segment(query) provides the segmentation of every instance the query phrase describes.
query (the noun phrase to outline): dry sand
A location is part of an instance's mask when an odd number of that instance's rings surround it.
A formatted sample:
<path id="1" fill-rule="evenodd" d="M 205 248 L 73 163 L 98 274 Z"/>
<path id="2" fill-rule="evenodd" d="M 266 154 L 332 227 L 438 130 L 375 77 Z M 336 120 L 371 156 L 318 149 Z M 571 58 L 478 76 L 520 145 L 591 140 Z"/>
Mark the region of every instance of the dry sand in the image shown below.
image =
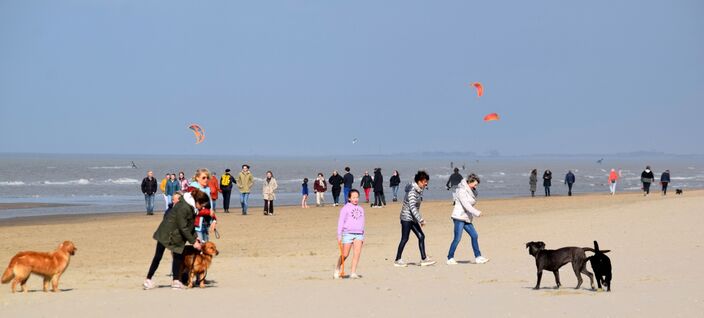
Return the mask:
<path id="1" fill-rule="evenodd" d="M 141 287 L 156 245 L 151 236 L 162 218 L 141 213 L 30 218 L 0 221 L 0 262 L 4 265 L 19 250 L 53 250 L 62 240 L 73 240 L 79 248 L 60 284 L 61 293 L 41 293 L 41 278 L 33 276 L 27 284 L 32 292 L 11 294 L 9 285 L 0 285 L 0 317 L 145 317 L 149 316 L 186 317 L 220 315 L 230 317 L 327 317 L 470 316 L 478 314 L 493 316 L 678 316 L 700 316 L 704 309 L 703 271 L 699 268 L 704 261 L 704 191 L 688 191 L 682 196 L 654 194 L 648 197 L 633 193 L 565 197 L 480 200 L 478 207 L 486 214 L 476 221 L 482 252 L 492 260 L 483 266 L 468 263 L 472 258 L 469 236 L 464 236 L 456 254 L 461 264 L 449 267 L 444 262 L 451 239 L 450 202 L 424 202 L 421 210 L 429 224 L 425 228 L 428 253 L 439 263 L 428 267 L 395 268 L 392 264 L 400 234 L 399 204 L 391 204 L 383 209 L 366 209 L 367 221 L 366 241 L 358 271 L 364 278 L 357 280 L 332 280 L 332 269 L 338 253 L 335 230 L 339 207 L 314 208 L 279 207 L 275 217 L 264 217 L 258 209 L 245 216 L 219 213 L 221 239 L 215 240 L 221 253 L 215 260 L 208 277 L 216 281 L 213 287 L 181 291 L 168 289 L 171 256 L 166 253 L 154 280 L 163 287 L 144 292 Z M 588 278 L 581 289 L 575 291 L 576 280 L 569 265 L 560 270 L 563 287 L 556 291 L 552 274 L 545 272 L 541 291 L 532 290 L 536 280 L 534 260 L 525 249 L 526 241 L 543 240 L 549 249 L 565 246 L 590 246 L 596 238 L 603 249 L 609 249 L 614 269 L 613 291 L 609 293 L 589 290 Z M 417 262 L 419 257 L 416 238 L 412 235 L 404 254 L 405 261 Z"/>

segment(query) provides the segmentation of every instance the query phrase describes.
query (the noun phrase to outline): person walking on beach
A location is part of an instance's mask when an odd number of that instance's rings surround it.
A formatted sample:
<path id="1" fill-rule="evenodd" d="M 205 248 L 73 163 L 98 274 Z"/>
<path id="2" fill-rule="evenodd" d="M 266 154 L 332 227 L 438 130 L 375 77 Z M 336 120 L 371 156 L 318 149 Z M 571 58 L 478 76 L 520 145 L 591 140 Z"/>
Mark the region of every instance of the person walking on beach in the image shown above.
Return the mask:
<path id="1" fill-rule="evenodd" d="M 147 215 L 153 215 L 154 207 L 154 198 L 157 191 L 157 182 L 153 175 L 153 171 L 148 171 L 146 177 L 142 181 L 141 186 L 141 190 L 144 194 L 145 198 L 146 209 Z"/>
<path id="2" fill-rule="evenodd" d="M 363 207 L 358 205 L 359 197 L 359 192 L 355 189 L 351 189 L 348 194 L 348 202 L 341 208 L 338 220 L 337 235 L 338 242 L 342 245 L 342 255 L 338 258 L 336 267 L 333 276 L 334 280 L 340 278 L 340 268 L 349 255 L 351 249 L 354 248 L 354 256 L 352 260 L 350 278 L 355 279 L 362 278 L 357 273 L 357 267 L 361 254 L 364 242 L 365 224 L 365 215 Z"/>
<path id="3" fill-rule="evenodd" d="M 533 169 L 531 172 L 529 179 L 529 183 L 530 187 L 531 195 L 533 197 L 535 196 L 535 192 L 537 189 L 537 180 L 538 182 L 537 175 L 537 169 Z"/>
<path id="4" fill-rule="evenodd" d="M 643 195 L 646 196 L 649 194 L 650 186 L 653 181 L 654 183 L 654 175 L 650 168 L 650 166 L 646 166 L 645 170 L 641 173 L 641 179 L 643 186 Z"/>
<path id="5" fill-rule="evenodd" d="M 545 196 L 548 197 L 550 196 L 550 190 L 551 184 L 552 174 L 550 170 L 546 170 L 543 175 L 543 184 L 545 191 Z"/>
<path id="6" fill-rule="evenodd" d="M 219 192 L 221 191 L 219 186 L 219 182 L 217 178 L 217 176 L 215 172 L 213 172 L 211 176 L 209 181 L 208 186 L 210 190 L 210 195 L 212 203 L 212 207 L 211 208 L 213 212 L 217 212 L 216 209 L 217 201 Z"/>
<path id="7" fill-rule="evenodd" d="M 323 173 L 318 173 L 316 180 L 314 182 L 314 186 L 313 186 L 315 194 L 316 194 L 316 206 L 319 207 L 324 206 L 325 198 L 324 200 L 324 195 L 327 190 L 327 184 L 325 179 Z"/>
<path id="8" fill-rule="evenodd" d="M 476 264 L 482 264 L 488 262 L 489 258 L 482 257 L 478 242 L 478 235 L 474 227 L 473 222 L 474 217 L 479 217 L 482 212 L 474 207 L 477 201 L 475 193 L 476 189 L 480 182 L 479 177 L 472 173 L 467 177 L 466 182 L 460 182 L 457 188 L 455 197 L 457 201 L 453 208 L 451 218 L 454 224 L 453 239 L 450 246 L 447 258 L 447 265 L 456 265 L 457 263 L 454 258 L 455 251 L 461 239 L 463 230 L 469 234 Z"/>
<path id="9" fill-rule="evenodd" d="M 346 173 L 343 177 L 344 189 L 343 187 L 344 194 L 344 198 L 346 204 L 347 200 L 350 189 L 351 190 L 354 183 L 354 177 L 350 172 L 350 167 L 345 167 L 344 169 Z M 368 197 L 367 195 L 367 203 L 369 202 Z"/>
<path id="10" fill-rule="evenodd" d="M 301 208 L 308 208 L 307 203 L 307 199 L 309 195 L 308 178 L 304 178 L 303 180 L 302 187 L 302 192 Z"/>
<path id="11" fill-rule="evenodd" d="M 184 190 L 189 187 L 190 181 L 185 177 L 185 173 L 182 171 L 180 171 L 178 176 L 179 188 L 182 190 Z"/>
<path id="12" fill-rule="evenodd" d="M 373 181 L 371 177 L 368 172 L 369 171 L 365 171 L 360 183 L 365 195 L 366 203 L 370 203 L 370 192 L 373 185 Z"/>
<path id="13" fill-rule="evenodd" d="M 248 205 L 248 201 L 251 189 L 254 183 L 253 177 L 250 171 L 249 172 L 250 166 L 243 163 L 241 172 L 239 173 L 235 182 L 237 185 L 240 192 L 240 200 L 242 211 L 242 215 L 247 215 Z"/>
<path id="14" fill-rule="evenodd" d="M 274 208 L 275 192 L 278 187 L 276 180 L 273 176 L 273 174 L 270 170 L 266 172 L 266 177 L 263 183 L 262 193 L 264 201 L 264 215 L 274 215 Z"/>
<path id="15" fill-rule="evenodd" d="M 453 204 L 455 204 L 456 199 L 455 194 L 457 186 L 462 182 L 463 178 L 461 174 L 460 175 L 459 170 L 458 168 L 454 168 L 453 173 L 448 179 L 448 180 L 446 184 L 446 189 L 450 191 L 452 191 L 451 192 L 453 196 Z"/>
<path id="16" fill-rule="evenodd" d="M 663 195 L 666 195 L 668 185 L 670 182 L 670 171 L 668 170 L 664 170 L 666 171 L 661 174 L 660 181 Z"/>
<path id="17" fill-rule="evenodd" d="M 167 182 L 165 187 L 168 204 L 167 205 L 167 210 L 173 207 L 173 196 L 176 192 L 180 191 L 180 183 L 176 179 L 176 175 L 174 174 L 170 174 L 169 179 Z"/>
<path id="18" fill-rule="evenodd" d="M 420 207 L 422 200 L 422 192 L 428 186 L 429 176 L 426 172 L 421 170 L 417 172 L 412 183 L 408 184 L 405 188 L 405 195 L 400 214 L 401 232 L 401 239 L 399 243 L 395 260 L 394 266 L 399 267 L 407 267 L 407 263 L 402 260 L 402 254 L 405 246 L 408 241 L 410 232 L 413 231 L 414 235 L 417 237 L 421 256 L 420 266 L 427 266 L 435 264 L 436 262 L 427 257 L 425 250 L 425 236 L 421 228 L 426 224 L 420 212 Z"/>
<path id="19" fill-rule="evenodd" d="M 229 213 L 229 210 L 231 194 L 235 178 L 230 174 L 231 169 L 227 168 L 229 169 L 225 169 L 225 173 L 221 176 L 220 181 L 220 191 L 223 196 L 223 208 L 225 213 Z"/>
<path id="20" fill-rule="evenodd" d="M 333 206 L 338 206 L 339 204 L 339 198 L 342 187 L 344 181 L 343 179 L 338 173 L 336 169 L 332 174 L 328 181 L 332 188 L 332 192 L 333 198 L 334 203 Z"/>
<path id="21" fill-rule="evenodd" d="M 143 285 L 146 290 L 155 288 L 156 286 L 152 279 L 158 267 L 165 250 L 168 249 L 172 252 L 172 289 L 183 289 L 184 285 L 180 280 L 180 267 L 183 262 L 183 252 L 186 242 L 191 243 L 196 249 L 201 250 L 201 244 L 196 235 L 194 222 L 195 216 L 195 210 L 200 209 L 207 204 L 210 200 L 206 193 L 196 189 L 191 192 L 185 193 L 182 199 L 178 201 L 162 221 L 152 237 L 157 241 L 155 253 Z"/>
<path id="22" fill-rule="evenodd" d="M 374 198 L 375 202 L 373 207 L 378 208 L 383 208 L 386 204 L 383 188 L 383 176 L 381 172 L 381 168 L 376 168 L 374 171 L 373 185 L 374 193 Z"/>
<path id="23" fill-rule="evenodd" d="M 196 170 L 194 177 L 194 181 L 191 182 L 187 191 L 191 191 L 196 189 L 206 194 L 209 199 L 208 203 L 196 210 L 195 229 L 197 235 L 201 241 L 208 241 L 209 237 L 209 232 L 212 224 L 213 230 L 215 227 L 215 220 L 214 213 L 211 209 L 212 205 L 212 199 L 210 196 L 212 192 L 209 186 L 211 178 L 210 171 L 204 167 Z"/>
<path id="24" fill-rule="evenodd" d="M 161 190 L 165 204 L 165 211 L 168 210 L 170 201 L 168 197 L 166 189 L 166 185 L 170 179 L 170 173 L 166 173 L 164 178 L 160 181 L 159 188 Z"/>
<path id="25" fill-rule="evenodd" d="M 400 176 L 397 170 L 394 170 L 394 171 L 390 179 L 390 186 L 392 190 L 393 196 L 392 202 L 397 202 L 398 200 L 398 190 L 401 182 L 400 177 Z"/>
<path id="26" fill-rule="evenodd" d="M 619 178 L 619 174 L 612 168 L 609 175 L 608 179 L 610 190 L 611 195 L 615 195 L 617 181 Z"/>
<path id="27" fill-rule="evenodd" d="M 564 183 L 567 184 L 568 188 L 568 196 L 571 196 L 572 194 L 572 187 L 575 182 L 576 179 L 574 174 L 573 174 L 571 170 L 570 169 L 566 175 L 565 174 L 565 179 Z"/>

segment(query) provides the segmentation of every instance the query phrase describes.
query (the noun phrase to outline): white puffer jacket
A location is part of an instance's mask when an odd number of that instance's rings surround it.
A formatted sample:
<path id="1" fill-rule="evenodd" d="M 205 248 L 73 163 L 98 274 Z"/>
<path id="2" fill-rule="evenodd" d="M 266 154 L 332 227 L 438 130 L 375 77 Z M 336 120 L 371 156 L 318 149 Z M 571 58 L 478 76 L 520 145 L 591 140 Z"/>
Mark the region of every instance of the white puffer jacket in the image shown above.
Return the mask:
<path id="1" fill-rule="evenodd" d="M 456 198 L 451 218 L 471 223 L 475 216 L 480 217 L 481 211 L 473 207 L 476 203 L 476 198 L 472 190 L 464 179 L 463 181 L 459 183 L 457 189 L 455 190 Z"/>

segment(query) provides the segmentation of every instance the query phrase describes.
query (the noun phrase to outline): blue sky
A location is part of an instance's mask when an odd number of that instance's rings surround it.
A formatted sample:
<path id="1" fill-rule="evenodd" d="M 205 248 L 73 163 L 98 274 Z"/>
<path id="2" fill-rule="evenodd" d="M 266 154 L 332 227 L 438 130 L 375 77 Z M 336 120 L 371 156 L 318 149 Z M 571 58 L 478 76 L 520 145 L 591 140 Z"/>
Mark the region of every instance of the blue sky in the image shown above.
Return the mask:
<path id="1" fill-rule="evenodd" d="M 674 153 L 702 153 L 703 118 L 704 77 L 704 2 L 700 1 L 218 1 L 5 1 L 0 1 L 0 132 L 0 152 L 270 155 L 335 155 L 438 151 L 499 152 L 503 154 L 572 153 L 605 153 L 650 150 Z M 187 125 L 197 122 L 206 129 L 206 141 L 196 146 Z M 484 83 L 485 95 L 478 99 L 469 85 L 473 80 Z M 496 111 L 502 120 L 484 124 L 481 117 Z"/>

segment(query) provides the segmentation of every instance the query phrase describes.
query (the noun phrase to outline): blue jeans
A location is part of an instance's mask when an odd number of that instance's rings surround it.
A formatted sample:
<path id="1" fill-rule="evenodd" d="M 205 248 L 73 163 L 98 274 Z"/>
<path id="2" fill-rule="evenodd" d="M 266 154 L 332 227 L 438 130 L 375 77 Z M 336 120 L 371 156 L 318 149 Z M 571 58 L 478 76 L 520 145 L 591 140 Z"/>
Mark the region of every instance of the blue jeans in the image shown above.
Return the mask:
<path id="1" fill-rule="evenodd" d="M 451 244 L 448 254 L 447 258 L 449 259 L 454 258 L 454 254 L 457 247 L 461 239 L 463 229 L 470 235 L 473 252 L 475 257 L 481 256 L 478 241 L 478 234 L 475 229 L 472 223 L 468 223 L 460 220 L 453 219 L 454 225 L 454 238 Z"/>
<path id="2" fill-rule="evenodd" d="M 240 196 L 241 205 L 242 209 L 242 214 L 247 214 L 248 204 L 248 200 L 250 193 L 241 193 Z"/>
<path id="3" fill-rule="evenodd" d="M 146 208 L 146 212 L 149 213 L 153 213 L 154 209 L 154 202 L 155 194 L 144 194 L 145 198 Z"/>
<path id="4" fill-rule="evenodd" d="M 351 188 L 345 187 L 343 187 L 343 192 L 345 205 L 348 201 L 348 197 L 349 193 L 351 190 Z"/>
<path id="5" fill-rule="evenodd" d="M 398 185 L 396 186 L 391 187 L 392 189 L 393 195 L 393 199 L 396 200 L 398 199 L 398 193 L 399 187 Z"/>

